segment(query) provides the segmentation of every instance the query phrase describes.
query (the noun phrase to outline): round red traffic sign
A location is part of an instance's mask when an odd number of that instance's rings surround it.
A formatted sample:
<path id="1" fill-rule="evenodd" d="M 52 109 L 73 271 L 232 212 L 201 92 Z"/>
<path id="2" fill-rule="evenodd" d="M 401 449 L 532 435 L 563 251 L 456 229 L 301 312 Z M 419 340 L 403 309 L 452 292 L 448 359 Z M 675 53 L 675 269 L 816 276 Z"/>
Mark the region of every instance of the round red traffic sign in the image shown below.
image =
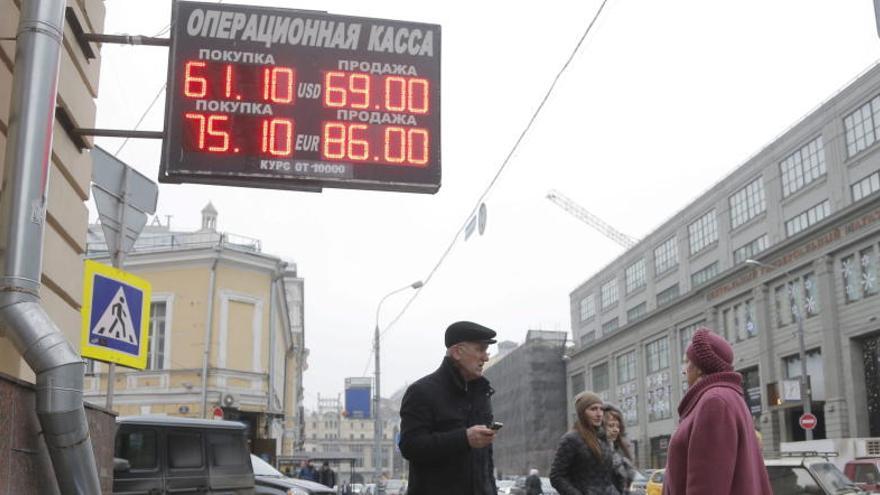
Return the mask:
<path id="1" fill-rule="evenodd" d="M 216 405 L 213 409 L 213 419 L 218 420 L 222 420 L 223 418 L 223 411 L 221 407 L 217 406 Z"/>
<path id="2" fill-rule="evenodd" d="M 805 413 L 800 416 L 799 421 L 800 426 L 805 430 L 813 430 L 816 426 L 818 422 L 816 416 L 810 413 Z"/>

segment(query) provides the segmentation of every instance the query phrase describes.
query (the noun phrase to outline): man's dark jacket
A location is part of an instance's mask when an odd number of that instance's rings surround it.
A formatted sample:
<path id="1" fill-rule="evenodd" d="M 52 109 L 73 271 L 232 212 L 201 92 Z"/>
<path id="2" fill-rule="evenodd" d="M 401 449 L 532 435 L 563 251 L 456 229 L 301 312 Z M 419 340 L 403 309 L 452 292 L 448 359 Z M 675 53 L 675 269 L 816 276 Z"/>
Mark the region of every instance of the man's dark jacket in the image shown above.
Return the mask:
<path id="1" fill-rule="evenodd" d="M 465 430 L 472 425 L 490 425 L 493 420 L 490 398 L 494 392 L 484 377 L 466 383 L 454 367 L 450 358 L 446 357 L 438 370 L 420 379 L 408 388 L 402 400 L 400 445 L 401 454 L 411 463 L 407 495 L 496 495 L 496 490 L 493 474 L 492 446 L 476 449 L 470 448 Z"/>

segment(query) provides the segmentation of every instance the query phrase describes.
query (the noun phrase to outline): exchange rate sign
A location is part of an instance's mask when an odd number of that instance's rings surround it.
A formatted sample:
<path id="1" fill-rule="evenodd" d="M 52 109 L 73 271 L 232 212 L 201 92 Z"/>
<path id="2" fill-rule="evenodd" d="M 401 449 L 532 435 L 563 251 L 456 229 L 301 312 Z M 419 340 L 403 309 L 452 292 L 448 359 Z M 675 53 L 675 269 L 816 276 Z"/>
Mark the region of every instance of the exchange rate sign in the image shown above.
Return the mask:
<path id="1" fill-rule="evenodd" d="M 435 25 L 332 15 L 317 12 L 177 1 L 172 10 L 172 33 L 167 87 L 165 135 L 159 181 L 164 182 L 193 182 L 242 186 L 311 190 L 332 187 L 435 193 L 440 187 L 440 26 Z"/>

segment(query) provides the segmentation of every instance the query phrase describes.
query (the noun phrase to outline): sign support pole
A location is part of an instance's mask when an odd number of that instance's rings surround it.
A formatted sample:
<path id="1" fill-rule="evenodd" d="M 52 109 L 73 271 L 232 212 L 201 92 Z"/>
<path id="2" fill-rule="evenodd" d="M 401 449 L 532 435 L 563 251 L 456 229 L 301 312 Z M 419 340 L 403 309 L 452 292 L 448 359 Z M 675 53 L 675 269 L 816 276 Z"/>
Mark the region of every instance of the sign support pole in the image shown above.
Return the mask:
<path id="1" fill-rule="evenodd" d="M 126 230 L 126 212 L 129 200 L 128 183 L 129 167 L 124 167 L 122 181 L 122 200 L 118 214 L 120 235 L 113 258 L 113 266 L 118 269 L 123 269 L 125 254 L 124 244 L 127 235 Z M 108 372 L 108 380 L 106 400 L 106 408 L 112 411 L 113 404 L 116 364 L 110 361 Z M 142 318 L 148 316 L 142 314 Z"/>

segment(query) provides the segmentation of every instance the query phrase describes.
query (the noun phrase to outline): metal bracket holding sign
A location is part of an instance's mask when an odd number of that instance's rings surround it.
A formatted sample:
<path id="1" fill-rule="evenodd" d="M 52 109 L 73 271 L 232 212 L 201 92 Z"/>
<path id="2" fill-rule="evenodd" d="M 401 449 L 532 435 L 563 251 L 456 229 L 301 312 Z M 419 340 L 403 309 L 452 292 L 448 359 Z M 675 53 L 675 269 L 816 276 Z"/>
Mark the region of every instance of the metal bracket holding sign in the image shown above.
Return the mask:
<path id="1" fill-rule="evenodd" d="M 433 193 L 439 189 L 441 176 L 440 25 L 327 14 L 323 12 L 185 1 L 174 1 L 172 9 L 172 27 L 167 86 L 165 131 L 159 182 L 192 183 L 316 191 L 326 187 Z"/>

